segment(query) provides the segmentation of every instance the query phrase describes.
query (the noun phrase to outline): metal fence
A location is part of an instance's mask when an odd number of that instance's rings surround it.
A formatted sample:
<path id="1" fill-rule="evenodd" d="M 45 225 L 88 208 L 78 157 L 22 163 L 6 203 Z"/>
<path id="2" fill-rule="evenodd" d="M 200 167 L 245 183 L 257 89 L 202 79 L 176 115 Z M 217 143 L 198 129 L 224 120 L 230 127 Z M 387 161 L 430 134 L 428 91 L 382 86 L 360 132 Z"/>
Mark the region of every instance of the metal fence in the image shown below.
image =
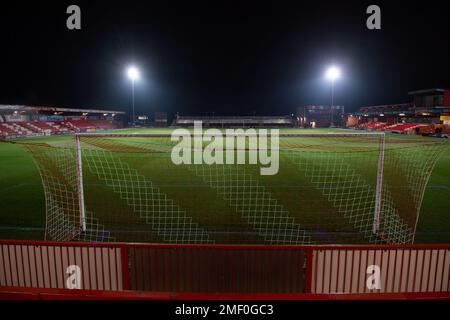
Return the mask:
<path id="1" fill-rule="evenodd" d="M 288 294 L 301 296 L 307 294 L 411 293 L 441 293 L 448 296 L 450 290 L 450 245 L 409 245 L 405 246 L 359 245 L 328 246 L 286 245 L 267 246 L 263 245 L 190 245 L 58 242 L 32 241 L 6 241 L 0 241 L 0 291 L 9 288 L 81 289 L 86 290 L 188 293 L 231 293 L 283 295 Z"/>

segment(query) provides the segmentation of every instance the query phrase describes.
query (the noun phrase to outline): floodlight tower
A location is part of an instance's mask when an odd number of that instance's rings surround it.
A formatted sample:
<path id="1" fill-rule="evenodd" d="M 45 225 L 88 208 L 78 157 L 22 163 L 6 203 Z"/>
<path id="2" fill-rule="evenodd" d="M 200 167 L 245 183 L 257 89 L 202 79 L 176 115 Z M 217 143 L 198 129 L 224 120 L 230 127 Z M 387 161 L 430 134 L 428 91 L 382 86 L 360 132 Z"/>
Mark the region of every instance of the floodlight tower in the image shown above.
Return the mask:
<path id="1" fill-rule="evenodd" d="M 128 78 L 132 81 L 132 121 L 133 127 L 135 124 L 135 104 L 134 89 L 134 85 L 135 81 L 139 79 L 140 75 L 139 71 L 136 67 L 132 66 L 129 66 L 127 70 L 127 74 Z"/>
<path id="2" fill-rule="evenodd" d="M 334 121 L 333 117 L 334 97 L 334 81 L 340 77 L 341 73 L 340 69 L 339 68 L 335 66 L 332 66 L 328 68 L 325 77 L 331 81 L 331 124 L 332 126 Z"/>

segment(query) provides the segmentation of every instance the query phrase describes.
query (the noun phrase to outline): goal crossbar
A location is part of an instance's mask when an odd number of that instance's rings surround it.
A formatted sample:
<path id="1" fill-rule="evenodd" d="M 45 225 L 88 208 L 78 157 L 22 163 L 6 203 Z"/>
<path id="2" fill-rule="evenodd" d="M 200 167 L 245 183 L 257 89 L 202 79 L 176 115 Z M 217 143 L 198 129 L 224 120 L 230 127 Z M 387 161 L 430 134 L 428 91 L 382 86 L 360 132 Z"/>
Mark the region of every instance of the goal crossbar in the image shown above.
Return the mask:
<path id="1" fill-rule="evenodd" d="M 278 136 L 283 138 L 296 137 L 319 137 L 359 137 L 357 136 L 365 137 L 386 137 L 384 132 L 372 133 L 279 133 Z M 146 138 L 144 137 L 153 138 L 169 138 L 173 135 L 170 133 L 76 133 L 75 136 L 78 137 L 103 138 L 114 137 L 139 137 Z M 210 136 L 214 136 L 214 134 L 210 134 L 206 132 L 202 134 L 194 133 L 190 132 L 192 133 L 186 134 L 192 137 Z M 258 133 L 245 133 L 243 134 L 237 133 L 232 134 L 238 136 L 243 135 L 248 136 L 254 135 L 258 135 Z M 184 134 L 182 132 L 176 135 L 179 136 Z"/>

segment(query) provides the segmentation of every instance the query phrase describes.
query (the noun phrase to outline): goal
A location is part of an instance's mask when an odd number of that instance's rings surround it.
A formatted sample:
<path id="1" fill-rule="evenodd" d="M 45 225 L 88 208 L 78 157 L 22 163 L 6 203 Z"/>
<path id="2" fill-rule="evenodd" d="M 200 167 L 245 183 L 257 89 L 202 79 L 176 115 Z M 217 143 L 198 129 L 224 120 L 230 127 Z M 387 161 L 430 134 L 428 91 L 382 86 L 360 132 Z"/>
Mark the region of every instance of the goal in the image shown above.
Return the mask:
<path id="1" fill-rule="evenodd" d="M 253 139 L 253 135 L 242 131 L 228 137 L 203 138 L 199 144 L 192 142 L 196 135 L 188 133 L 191 145 L 174 138 L 169 134 L 79 134 L 64 141 L 25 144 L 32 154 L 40 171 L 46 197 L 46 238 L 51 240 L 116 241 L 132 241 L 166 243 L 260 243 L 279 244 L 376 243 L 413 243 L 423 197 L 427 183 L 437 159 L 445 148 L 445 144 L 435 140 L 388 138 L 382 133 L 279 134 L 276 138 L 268 135 L 265 140 Z M 278 160 L 275 174 L 261 174 L 270 165 L 262 160 L 262 149 L 273 161 Z M 181 144 L 184 149 L 184 161 L 173 159 Z M 215 161 L 207 160 L 206 151 Z M 240 136 L 244 139 L 241 145 L 237 142 Z M 231 149 L 227 143 L 235 139 Z"/>

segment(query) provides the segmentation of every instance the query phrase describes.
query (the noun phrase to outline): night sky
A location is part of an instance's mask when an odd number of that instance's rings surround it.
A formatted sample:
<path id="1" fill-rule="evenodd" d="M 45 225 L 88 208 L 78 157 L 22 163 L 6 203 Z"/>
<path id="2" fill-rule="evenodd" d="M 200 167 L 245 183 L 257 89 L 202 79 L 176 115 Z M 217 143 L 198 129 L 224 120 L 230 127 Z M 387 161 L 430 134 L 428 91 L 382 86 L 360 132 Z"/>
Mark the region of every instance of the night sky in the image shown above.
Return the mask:
<path id="1" fill-rule="evenodd" d="M 297 106 L 330 103 L 330 84 L 323 77 L 327 65 L 335 64 L 341 67 L 344 76 L 336 83 L 335 104 L 346 106 L 346 112 L 367 105 L 407 102 L 407 91 L 437 87 L 450 89 L 450 18 L 443 1 L 417 4 L 410 1 L 370 2 L 322 1 L 227 1 L 120 1 L 66 1 L 3 2 L 0 11 L 0 63 L 1 77 L 0 104 L 18 104 L 131 110 L 131 86 L 124 69 L 132 62 L 141 69 L 142 81 L 136 83 L 136 112 L 151 115 L 156 111 L 178 112 L 182 115 L 280 115 L 294 113 Z M 79 32 L 66 29 L 66 7 L 74 3 L 81 7 L 82 28 Z M 381 7 L 382 30 L 366 29 L 366 7 L 374 3 Z"/>

